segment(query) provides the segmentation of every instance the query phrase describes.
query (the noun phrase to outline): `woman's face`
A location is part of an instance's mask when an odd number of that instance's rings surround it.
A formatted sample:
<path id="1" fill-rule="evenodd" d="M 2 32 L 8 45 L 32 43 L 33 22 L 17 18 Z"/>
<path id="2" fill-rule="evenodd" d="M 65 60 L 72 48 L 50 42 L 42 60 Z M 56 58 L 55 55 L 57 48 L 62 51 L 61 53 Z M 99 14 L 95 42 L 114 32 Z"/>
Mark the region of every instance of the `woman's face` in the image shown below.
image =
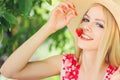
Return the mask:
<path id="1" fill-rule="evenodd" d="M 104 36 L 105 26 L 106 20 L 105 22 L 105 17 L 103 11 L 103 7 L 101 6 L 95 6 L 91 8 L 90 8 L 88 12 L 85 14 L 83 18 L 80 26 L 81 26 L 83 30 L 83 34 L 79 37 L 78 38 L 78 45 L 81 49 L 86 50 L 95 50 L 97 51 L 100 44 L 100 42 L 103 36 Z"/>

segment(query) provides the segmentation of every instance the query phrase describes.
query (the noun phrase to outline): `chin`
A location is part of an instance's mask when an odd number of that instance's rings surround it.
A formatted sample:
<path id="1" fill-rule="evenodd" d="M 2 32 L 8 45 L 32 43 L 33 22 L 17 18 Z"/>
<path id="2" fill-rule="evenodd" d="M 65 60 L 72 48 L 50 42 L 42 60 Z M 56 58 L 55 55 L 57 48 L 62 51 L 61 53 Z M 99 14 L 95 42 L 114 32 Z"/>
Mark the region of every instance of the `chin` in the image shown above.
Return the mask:
<path id="1" fill-rule="evenodd" d="M 80 49 L 87 50 L 98 50 L 94 45 L 90 46 L 92 45 L 84 44 L 78 44 L 78 46 Z"/>

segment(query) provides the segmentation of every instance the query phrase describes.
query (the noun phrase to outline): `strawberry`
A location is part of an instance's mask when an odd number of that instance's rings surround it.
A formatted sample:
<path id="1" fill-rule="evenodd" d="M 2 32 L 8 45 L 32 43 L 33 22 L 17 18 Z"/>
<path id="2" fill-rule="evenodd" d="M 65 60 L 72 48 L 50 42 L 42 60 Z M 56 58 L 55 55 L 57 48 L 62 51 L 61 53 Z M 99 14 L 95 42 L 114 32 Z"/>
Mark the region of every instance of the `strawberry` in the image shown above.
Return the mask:
<path id="1" fill-rule="evenodd" d="M 81 29 L 76 29 L 76 32 L 78 36 L 79 38 L 82 33 L 83 33 L 83 29 L 79 28 Z"/>

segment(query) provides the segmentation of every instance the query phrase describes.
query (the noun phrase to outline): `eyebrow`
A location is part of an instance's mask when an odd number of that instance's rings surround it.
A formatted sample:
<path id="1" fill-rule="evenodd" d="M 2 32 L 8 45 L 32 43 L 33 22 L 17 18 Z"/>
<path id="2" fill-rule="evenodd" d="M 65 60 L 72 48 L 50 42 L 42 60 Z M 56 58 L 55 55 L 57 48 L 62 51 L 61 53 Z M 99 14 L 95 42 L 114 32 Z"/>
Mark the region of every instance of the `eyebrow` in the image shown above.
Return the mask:
<path id="1" fill-rule="evenodd" d="M 94 20 L 101 21 L 104 23 L 106 22 L 102 19 L 97 19 L 97 18 Z M 91 17 L 87 14 L 83 15 L 86 16 L 89 18 Z"/>

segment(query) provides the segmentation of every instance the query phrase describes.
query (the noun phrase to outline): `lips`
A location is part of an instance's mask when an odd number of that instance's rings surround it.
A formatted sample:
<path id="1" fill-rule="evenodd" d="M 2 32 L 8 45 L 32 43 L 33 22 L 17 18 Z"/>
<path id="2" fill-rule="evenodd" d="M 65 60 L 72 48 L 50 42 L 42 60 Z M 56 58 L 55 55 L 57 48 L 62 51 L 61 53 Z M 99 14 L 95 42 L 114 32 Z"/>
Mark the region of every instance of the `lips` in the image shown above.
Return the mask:
<path id="1" fill-rule="evenodd" d="M 83 33 L 82 35 L 81 33 L 81 38 L 87 40 L 92 40 L 94 39 L 89 36 Z"/>

